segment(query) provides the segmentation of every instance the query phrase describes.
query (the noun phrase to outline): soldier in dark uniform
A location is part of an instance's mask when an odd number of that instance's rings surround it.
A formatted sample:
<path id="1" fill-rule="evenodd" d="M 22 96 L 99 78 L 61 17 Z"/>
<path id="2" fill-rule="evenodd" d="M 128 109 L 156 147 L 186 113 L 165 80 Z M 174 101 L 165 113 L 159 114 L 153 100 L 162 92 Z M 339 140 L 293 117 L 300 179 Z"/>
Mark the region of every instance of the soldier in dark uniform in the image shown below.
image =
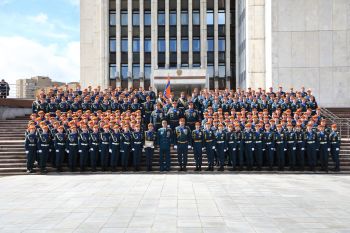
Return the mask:
<path id="1" fill-rule="evenodd" d="M 291 170 L 295 170 L 296 160 L 296 135 L 293 129 L 293 126 L 290 122 L 287 126 L 287 131 L 285 132 L 286 140 L 286 145 L 288 161 L 290 169 Z"/>
<path id="2" fill-rule="evenodd" d="M 202 161 L 202 153 L 204 142 L 204 136 L 202 131 L 200 128 L 201 124 L 200 122 L 196 122 L 195 126 L 195 130 L 192 131 L 192 143 L 194 155 L 195 163 L 196 163 L 196 167 L 195 171 L 201 171 Z"/>
<path id="3" fill-rule="evenodd" d="M 241 125 L 239 123 L 235 123 L 235 135 L 237 142 L 237 149 L 238 161 L 239 168 L 242 172 L 243 169 L 244 163 L 244 132 L 241 131 Z"/>
<path id="4" fill-rule="evenodd" d="M 66 144 L 67 143 L 66 147 L 66 151 L 68 155 L 68 164 L 71 172 L 74 172 L 76 167 L 77 156 L 78 152 L 78 137 L 77 129 L 75 125 L 72 125 L 70 128 L 70 132 L 69 134 L 68 132 Z"/>
<path id="5" fill-rule="evenodd" d="M 234 171 L 236 170 L 237 160 L 237 143 L 236 132 L 233 131 L 234 127 L 231 123 L 229 126 L 228 124 L 226 135 L 227 148 L 229 155 L 229 159 L 231 163 L 232 169 L 231 167 L 230 171 Z"/>
<path id="6" fill-rule="evenodd" d="M 93 103 L 92 103 L 90 107 L 92 112 L 96 112 L 100 110 L 101 110 L 101 108 L 98 96 L 96 96 Z"/>
<path id="7" fill-rule="evenodd" d="M 151 122 L 154 126 L 155 130 L 159 130 L 157 129 L 161 128 L 162 122 L 165 116 L 165 115 L 162 109 L 161 110 L 161 106 L 162 105 L 158 104 L 156 105 L 156 109 L 152 112 L 151 117 Z"/>
<path id="8" fill-rule="evenodd" d="M 331 131 L 329 136 L 331 153 L 332 159 L 335 163 L 334 171 L 339 172 L 340 170 L 339 154 L 340 148 L 340 140 L 341 138 L 338 131 L 337 130 L 337 125 L 335 124 L 334 123 L 331 127 Z"/>
<path id="9" fill-rule="evenodd" d="M 47 109 L 51 116 L 54 116 L 56 111 L 57 111 L 58 107 L 58 104 L 56 102 L 54 97 L 51 97 L 50 102 L 51 103 L 48 103 Z"/>
<path id="10" fill-rule="evenodd" d="M 111 161 L 110 159 L 111 168 L 112 172 L 115 172 L 117 167 L 120 156 L 120 132 L 118 124 L 113 127 L 113 132 L 111 132 L 109 152 L 111 153 Z"/>
<path id="11" fill-rule="evenodd" d="M 69 104 L 67 102 L 65 97 L 63 97 L 62 96 L 61 101 L 58 106 L 58 108 L 62 113 L 66 113 L 69 109 Z"/>
<path id="12" fill-rule="evenodd" d="M 172 131 L 169 127 L 168 129 L 167 121 L 163 119 L 162 124 L 162 128 L 158 129 L 157 134 L 157 145 L 159 145 L 159 151 L 160 156 L 159 160 L 160 166 L 160 171 L 170 171 L 171 162 L 170 157 L 170 147 L 173 141 L 173 135 Z"/>
<path id="13" fill-rule="evenodd" d="M 77 112 L 77 111 L 82 109 L 80 103 L 79 104 L 79 100 L 78 98 L 74 98 L 74 102 L 70 105 L 70 110 L 72 110 L 72 112 Z"/>
<path id="14" fill-rule="evenodd" d="M 178 124 L 181 114 L 180 110 L 177 107 L 177 102 L 173 102 L 172 106 L 168 111 L 166 114 L 168 121 L 172 130 L 176 130 L 175 129 Z"/>
<path id="15" fill-rule="evenodd" d="M 100 138 L 99 132 L 99 128 L 98 124 L 93 126 L 93 130 L 90 134 L 89 145 L 90 143 L 90 160 L 92 172 L 96 172 L 96 165 L 98 158 L 99 154 Z"/>
<path id="16" fill-rule="evenodd" d="M 285 160 L 285 152 L 286 150 L 285 145 L 285 141 L 286 139 L 285 134 L 282 130 L 282 125 L 280 124 L 277 125 L 277 130 L 274 134 L 274 138 L 276 153 L 278 168 L 281 172 L 282 171 L 284 170 Z"/>
<path id="17" fill-rule="evenodd" d="M 142 112 L 143 111 L 144 122 L 147 126 L 150 123 L 151 115 L 154 110 L 154 105 L 151 101 L 151 97 L 149 96 L 146 97 L 146 102 L 144 103 L 143 104 Z"/>
<path id="18" fill-rule="evenodd" d="M 34 160 L 36 156 L 37 150 L 37 144 L 36 127 L 34 126 L 30 126 L 28 130 L 29 130 L 29 132 L 26 136 L 25 141 L 25 151 L 27 159 L 27 173 L 32 173 L 34 172 L 33 168 L 34 164 Z"/>
<path id="19" fill-rule="evenodd" d="M 207 122 L 203 131 L 204 137 L 204 144 L 207 156 L 208 162 L 208 169 L 207 167 L 206 171 L 213 171 L 214 169 L 214 159 L 215 141 L 215 137 L 214 133 L 211 129 L 211 124 L 208 122 Z"/>
<path id="20" fill-rule="evenodd" d="M 103 101 L 100 105 L 100 107 L 103 113 L 104 112 L 105 112 L 111 109 L 109 99 L 108 101 L 108 97 L 104 97 Z"/>
<path id="21" fill-rule="evenodd" d="M 130 103 L 129 103 L 127 98 L 126 97 L 123 99 L 123 103 L 121 104 L 121 108 L 122 112 L 126 112 L 126 111 L 130 110 Z"/>
<path id="22" fill-rule="evenodd" d="M 121 150 L 120 149 L 121 155 L 121 163 L 123 171 L 126 171 L 128 166 L 129 157 L 132 147 L 132 135 L 130 131 L 129 130 L 129 126 L 128 124 L 124 124 L 124 130 L 121 134 L 120 140 Z"/>
<path id="23" fill-rule="evenodd" d="M 64 132 L 64 125 L 63 127 L 62 125 L 57 128 L 58 132 L 55 134 L 54 139 L 54 144 L 56 155 L 56 166 L 57 172 L 62 172 L 62 163 L 64 159 L 64 157 L 66 146 L 66 135 Z"/>
<path id="24" fill-rule="evenodd" d="M 192 131 L 195 127 L 195 123 L 199 121 L 200 120 L 198 111 L 194 109 L 193 102 L 189 102 L 189 109 L 186 110 L 184 115 L 185 115 L 186 120 L 187 124 L 190 128 Z"/>
<path id="25" fill-rule="evenodd" d="M 224 131 L 223 130 L 223 124 L 219 124 L 218 126 L 218 130 L 215 133 L 215 140 L 216 144 L 215 148 L 218 156 L 219 167 L 218 171 L 224 171 L 225 159 L 225 154 L 227 146 L 226 143 L 226 136 Z"/>
<path id="26" fill-rule="evenodd" d="M 156 132 L 154 132 L 153 124 L 151 123 L 148 124 L 148 129 L 149 130 L 145 131 L 145 141 L 144 146 L 146 159 L 146 163 L 147 171 L 152 171 L 152 163 L 153 159 L 154 149 L 156 142 Z"/>
<path id="27" fill-rule="evenodd" d="M 38 145 L 39 161 L 40 164 L 39 165 L 41 173 L 47 173 L 46 166 L 47 161 L 49 153 L 51 141 L 51 138 L 48 131 L 48 126 L 43 126 L 42 128 L 42 132 L 38 132 Z"/>
<path id="28" fill-rule="evenodd" d="M 263 131 L 261 130 L 262 126 L 261 124 L 256 124 L 255 127 L 255 141 L 254 145 L 255 151 L 254 150 L 256 164 L 257 166 L 257 170 L 260 171 L 262 170 L 263 160 L 263 156 L 265 148 L 264 149 L 265 141 L 265 135 Z"/>
<path id="29" fill-rule="evenodd" d="M 274 140 L 274 134 L 271 130 L 271 128 L 270 124 L 266 124 L 265 127 L 264 137 L 265 141 L 265 146 L 267 158 L 269 169 L 271 171 L 273 170 L 274 160 L 275 143 Z"/>
<path id="30" fill-rule="evenodd" d="M 102 171 L 106 171 L 107 169 L 109 158 L 109 150 L 110 136 L 109 125 L 104 125 L 103 128 L 104 132 L 101 132 L 100 135 L 100 152 L 101 150 L 100 157 Z"/>
<path id="31" fill-rule="evenodd" d="M 89 98 L 88 97 L 84 97 L 84 100 L 82 104 L 81 105 L 82 112 L 83 110 L 84 112 L 88 110 L 91 110 L 91 105 L 89 101 Z"/>
<path id="32" fill-rule="evenodd" d="M 316 145 L 317 136 L 315 131 L 313 131 L 313 126 L 312 124 L 308 124 L 307 126 L 306 139 L 306 152 L 308 160 L 308 163 L 311 171 L 315 171 L 316 167 Z"/>
<path id="33" fill-rule="evenodd" d="M 138 100 L 139 99 L 135 98 L 134 97 L 133 102 L 130 107 L 130 108 L 132 112 L 137 112 L 135 111 L 141 110 L 141 106 L 138 102 Z"/>
<path id="34" fill-rule="evenodd" d="M 79 159 L 80 165 L 80 171 L 85 171 L 85 169 L 89 155 L 89 148 L 90 150 L 89 141 L 89 134 L 87 125 L 83 125 L 81 126 L 82 132 L 79 133 L 78 143 L 79 145 L 79 151 L 78 151 L 80 155 Z"/>
<path id="35" fill-rule="evenodd" d="M 132 140 L 133 162 L 135 172 L 140 170 L 140 164 L 142 152 L 143 144 L 144 139 L 143 134 L 140 130 L 140 126 L 141 127 L 138 123 L 135 127 L 135 131 L 133 132 L 132 133 Z"/>
<path id="36" fill-rule="evenodd" d="M 301 129 L 301 124 L 298 123 L 295 128 L 296 146 L 296 153 L 297 163 L 299 166 L 299 170 L 303 171 L 304 170 L 305 158 L 305 131 L 304 133 Z"/>
<path id="37" fill-rule="evenodd" d="M 321 167 L 322 171 L 324 171 L 328 172 L 328 164 L 330 147 L 329 140 L 329 136 L 325 131 L 324 126 L 320 125 L 318 127 L 319 131 L 317 133 L 317 142 L 319 150 L 320 155 Z"/>
<path id="38" fill-rule="evenodd" d="M 181 95 L 177 102 L 177 104 L 178 108 L 182 111 L 180 112 L 184 112 L 187 107 L 188 104 L 187 101 L 185 94 L 185 92 L 181 92 Z"/>
<path id="39" fill-rule="evenodd" d="M 255 149 L 254 146 L 254 140 L 255 136 L 251 129 L 251 123 L 247 123 L 245 126 L 245 130 L 243 134 L 244 144 L 245 159 L 246 159 L 247 170 L 250 171 L 253 169 L 253 162 L 254 164 L 253 154 Z"/>
<path id="40" fill-rule="evenodd" d="M 179 167 L 180 165 L 179 171 L 186 171 L 187 162 L 188 158 L 188 150 L 190 146 L 191 138 L 191 131 L 189 127 L 185 125 L 185 119 L 181 118 L 179 122 L 179 126 L 175 128 L 175 132 L 174 137 L 175 138 L 174 143 L 174 149 L 177 149 L 178 161 Z"/>

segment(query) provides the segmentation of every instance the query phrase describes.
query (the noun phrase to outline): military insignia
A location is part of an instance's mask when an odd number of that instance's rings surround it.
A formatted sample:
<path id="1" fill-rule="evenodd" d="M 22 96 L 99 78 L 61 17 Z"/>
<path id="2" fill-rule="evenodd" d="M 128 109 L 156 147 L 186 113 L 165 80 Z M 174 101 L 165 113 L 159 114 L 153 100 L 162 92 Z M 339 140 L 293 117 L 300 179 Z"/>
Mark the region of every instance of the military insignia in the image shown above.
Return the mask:
<path id="1" fill-rule="evenodd" d="M 170 137 L 170 133 L 171 132 L 167 131 L 167 137 Z"/>

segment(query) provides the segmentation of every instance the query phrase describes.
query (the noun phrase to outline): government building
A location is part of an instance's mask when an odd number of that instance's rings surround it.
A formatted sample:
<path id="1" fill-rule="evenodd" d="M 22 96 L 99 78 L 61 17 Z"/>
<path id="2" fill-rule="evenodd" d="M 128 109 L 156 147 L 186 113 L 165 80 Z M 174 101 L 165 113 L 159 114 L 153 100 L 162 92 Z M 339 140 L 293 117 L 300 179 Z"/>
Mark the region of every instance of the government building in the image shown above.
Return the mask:
<path id="1" fill-rule="evenodd" d="M 81 83 L 83 87 L 91 86 L 133 88 L 153 86 L 158 91 L 164 90 L 167 79 L 171 78 L 171 87 L 173 91 L 190 91 L 194 88 L 249 88 L 256 89 L 282 86 L 288 88 L 300 89 L 300 87 L 311 88 L 322 107 L 349 107 L 350 69 L 350 1 L 344 0 L 164 0 L 81 0 Z"/>

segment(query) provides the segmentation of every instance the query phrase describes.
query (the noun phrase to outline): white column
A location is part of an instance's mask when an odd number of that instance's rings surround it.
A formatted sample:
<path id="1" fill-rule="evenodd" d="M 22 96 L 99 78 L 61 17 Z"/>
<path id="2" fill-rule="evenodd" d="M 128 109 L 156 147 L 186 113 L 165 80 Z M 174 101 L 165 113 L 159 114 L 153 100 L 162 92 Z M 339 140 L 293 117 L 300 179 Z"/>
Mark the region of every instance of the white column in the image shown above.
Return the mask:
<path id="1" fill-rule="evenodd" d="M 181 68 L 181 0 L 177 0 L 177 68 Z"/>
<path id="2" fill-rule="evenodd" d="M 167 70 L 170 66 L 170 34 L 169 36 L 170 30 L 170 25 L 169 14 L 170 16 L 169 7 L 169 1 L 171 0 L 165 0 L 165 45 L 166 49 L 165 54 L 165 67 Z"/>
<path id="3" fill-rule="evenodd" d="M 100 8 L 101 16 L 101 57 L 100 61 L 101 69 L 101 77 L 103 80 L 101 87 L 103 89 L 108 88 L 110 82 L 109 77 L 109 19 L 109 1 L 107 0 L 103 0 L 101 3 L 101 10 Z"/>
<path id="4" fill-rule="evenodd" d="M 269 89 L 268 88 L 272 87 L 272 5 L 271 1 L 267 0 L 266 2 L 265 0 L 265 60 L 266 69 L 265 74 L 265 82 L 266 86 L 265 87 L 267 91 Z"/>
<path id="5" fill-rule="evenodd" d="M 225 63 L 226 73 L 226 77 L 231 77 L 232 74 L 231 69 L 231 36 L 230 31 L 231 19 L 230 4 L 230 0 L 226 0 L 225 5 L 225 28 L 226 36 L 225 40 L 226 46 L 225 55 L 226 65 Z M 227 78 L 226 81 L 226 87 L 229 88 L 230 86 L 230 79 Z"/>
<path id="6" fill-rule="evenodd" d="M 118 78 L 116 81 L 116 87 L 120 87 L 121 85 L 121 45 L 121 23 L 120 16 L 121 10 L 120 12 L 121 7 L 121 3 L 120 1 L 116 1 L 116 70 Z"/>
<path id="7" fill-rule="evenodd" d="M 207 68 L 207 31 L 206 16 L 207 4 L 206 0 L 201 0 L 200 5 L 200 36 L 201 46 L 200 50 L 201 62 L 201 68 Z M 206 88 L 209 88 L 209 77 L 207 74 L 206 79 Z"/>
<path id="8" fill-rule="evenodd" d="M 218 1 L 214 1 L 214 81 L 214 87 L 215 89 L 218 88 L 218 80 L 215 78 L 219 76 L 218 67 L 219 69 L 218 58 Z"/>
<path id="9" fill-rule="evenodd" d="M 157 0 L 151 0 L 151 40 L 152 46 L 151 57 L 152 55 L 151 64 L 151 71 L 152 69 L 151 76 L 151 86 L 155 89 L 153 74 L 154 73 L 153 71 L 154 69 L 158 69 L 158 44 L 157 25 L 158 13 Z"/>
<path id="10" fill-rule="evenodd" d="M 192 0 L 188 0 L 188 18 L 189 16 L 188 23 L 189 21 L 188 28 L 189 31 L 188 34 L 189 51 L 188 56 L 189 56 L 188 58 L 189 68 L 192 68 L 193 62 L 193 50 L 192 46 L 193 34 L 193 25 L 192 4 Z"/>
<path id="11" fill-rule="evenodd" d="M 139 1 L 140 5 L 139 8 L 140 26 L 140 87 L 144 88 L 144 82 L 145 78 L 144 73 L 144 1 Z"/>
<path id="12" fill-rule="evenodd" d="M 132 44 L 133 37 L 132 36 L 132 26 L 133 28 L 132 19 L 132 1 L 128 1 L 128 88 L 132 87 L 133 85 L 132 80 L 132 63 L 133 59 Z M 129 78 L 130 76 L 131 78 Z"/>

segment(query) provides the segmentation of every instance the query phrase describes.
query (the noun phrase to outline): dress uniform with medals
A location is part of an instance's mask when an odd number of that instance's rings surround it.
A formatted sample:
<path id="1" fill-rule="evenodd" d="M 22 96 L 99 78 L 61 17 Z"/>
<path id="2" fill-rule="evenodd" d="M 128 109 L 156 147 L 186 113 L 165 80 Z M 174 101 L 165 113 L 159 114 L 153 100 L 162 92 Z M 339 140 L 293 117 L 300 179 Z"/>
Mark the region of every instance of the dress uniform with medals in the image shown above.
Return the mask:
<path id="1" fill-rule="evenodd" d="M 294 170 L 295 169 L 296 161 L 296 135 L 293 129 L 293 126 L 290 122 L 287 126 L 287 131 L 285 132 L 286 136 L 286 145 L 288 161 L 290 169 L 290 170 Z"/>
<path id="2" fill-rule="evenodd" d="M 203 129 L 204 139 L 204 144 L 207 156 L 208 164 L 208 168 L 205 170 L 208 171 L 213 171 L 214 169 L 214 159 L 215 141 L 215 136 L 213 131 L 211 129 L 209 121 L 208 123 L 206 123 L 204 131 Z"/>
<path id="3" fill-rule="evenodd" d="M 312 124 L 308 124 L 307 129 L 307 131 L 305 135 L 306 145 L 306 151 L 308 163 L 309 164 L 310 170 L 315 171 L 316 167 L 316 153 L 317 153 L 316 149 L 316 144 L 317 136 L 316 132 L 312 130 L 313 125 Z"/>
<path id="4" fill-rule="evenodd" d="M 160 104 L 157 104 L 156 107 L 156 109 L 152 112 L 151 117 L 151 122 L 154 126 L 155 130 L 159 130 L 157 129 L 161 128 L 162 122 L 165 116 L 163 110 L 161 108 Z"/>
<path id="5" fill-rule="evenodd" d="M 120 149 L 121 155 L 121 164 L 123 171 L 126 171 L 128 166 L 129 156 L 131 152 L 132 146 L 132 135 L 130 131 L 129 130 L 129 125 L 125 124 L 124 126 L 124 130 L 121 134 L 120 141 L 121 151 Z"/>
<path id="6" fill-rule="evenodd" d="M 254 149 L 255 151 L 254 144 L 254 140 L 255 136 L 251 129 L 251 123 L 247 123 L 245 127 L 245 130 L 243 134 L 244 144 L 244 148 L 246 163 L 248 170 L 252 170 L 254 161 L 253 157 Z"/>
<path id="7" fill-rule="evenodd" d="M 199 121 L 199 115 L 198 111 L 194 109 L 193 104 L 193 102 L 189 102 L 189 109 L 186 110 L 184 115 L 186 120 L 187 124 L 192 131 L 195 127 L 195 123 Z"/>
<path id="8" fill-rule="evenodd" d="M 162 128 L 158 129 L 157 134 L 157 145 L 159 145 L 160 156 L 159 160 L 160 166 L 160 171 L 170 171 L 171 162 L 170 155 L 170 147 L 173 141 L 173 134 L 171 129 L 167 127 L 167 123 L 164 119 L 162 122 Z"/>
<path id="9" fill-rule="evenodd" d="M 181 115 L 180 111 L 181 110 L 177 108 L 177 102 L 173 102 L 173 106 L 168 110 L 166 116 L 167 114 L 168 121 L 172 130 L 175 130 L 176 126 L 177 126 Z"/>
<path id="10" fill-rule="evenodd" d="M 185 125 L 185 119 L 181 117 L 180 121 L 180 125 L 175 128 L 175 133 L 174 148 L 177 149 L 178 161 L 178 163 L 180 167 L 179 171 L 186 171 L 187 162 L 188 158 L 188 151 L 191 140 L 191 131 L 189 127 Z"/>
<path id="11" fill-rule="evenodd" d="M 231 163 L 232 168 L 229 170 L 233 171 L 236 170 L 237 162 L 237 143 L 236 132 L 232 131 L 234 130 L 234 126 L 231 124 L 229 125 L 228 126 L 228 131 L 226 132 L 226 136 L 227 148 L 229 156 L 229 159 Z"/>
<path id="12" fill-rule="evenodd" d="M 273 170 L 274 160 L 275 143 L 274 140 L 274 132 L 273 132 L 270 130 L 271 128 L 270 124 L 266 124 L 265 127 L 264 137 L 265 141 L 265 147 L 267 159 L 268 167 L 269 165 L 269 170 L 271 171 Z"/>
<path id="13" fill-rule="evenodd" d="M 225 159 L 225 154 L 227 146 L 226 143 L 226 136 L 224 131 L 223 130 L 223 125 L 221 124 L 219 124 L 218 129 L 215 133 L 215 137 L 216 147 L 215 145 L 216 152 L 218 156 L 219 167 L 218 171 L 224 171 Z"/>
<path id="14" fill-rule="evenodd" d="M 264 149 L 265 141 L 265 134 L 261 130 L 262 125 L 258 124 L 256 124 L 255 129 L 255 141 L 254 145 L 255 151 L 254 151 L 257 168 L 258 171 L 261 171 L 263 163 L 263 156 L 265 148 Z"/>
<path id="15" fill-rule="evenodd" d="M 317 142 L 319 150 L 320 155 L 321 167 L 322 170 L 328 172 L 328 163 L 330 147 L 329 142 L 329 136 L 324 130 L 324 126 L 320 125 L 318 126 L 319 130 L 317 133 Z"/>
<path id="16" fill-rule="evenodd" d="M 145 151 L 146 163 L 147 171 L 152 171 L 152 165 L 153 159 L 154 149 L 156 142 L 156 132 L 154 132 L 153 125 L 154 124 L 149 123 L 148 125 L 148 129 L 149 130 L 145 131 L 145 142 L 144 147 Z"/>
<path id="17" fill-rule="evenodd" d="M 285 134 L 282 130 L 282 125 L 280 124 L 278 125 L 277 126 L 277 130 L 274 134 L 274 138 L 275 144 L 276 153 L 278 168 L 281 171 L 285 170 L 284 169 L 285 163 L 285 151 L 286 151 L 285 147 L 285 143 L 286 139 Z"/>
<path id="18" fill-rule="evenodd" d="M 62 163 L 63 163 L 66 146 L 66 135 L 64 132 L 64 128 L 63 126 L 59 126 L 58 128 L 58 132 L 55 134 L 54 139 L 54 144 L 56 155 L 56 168 L 58 172 L 61 172 L 62 170 Z"/>

